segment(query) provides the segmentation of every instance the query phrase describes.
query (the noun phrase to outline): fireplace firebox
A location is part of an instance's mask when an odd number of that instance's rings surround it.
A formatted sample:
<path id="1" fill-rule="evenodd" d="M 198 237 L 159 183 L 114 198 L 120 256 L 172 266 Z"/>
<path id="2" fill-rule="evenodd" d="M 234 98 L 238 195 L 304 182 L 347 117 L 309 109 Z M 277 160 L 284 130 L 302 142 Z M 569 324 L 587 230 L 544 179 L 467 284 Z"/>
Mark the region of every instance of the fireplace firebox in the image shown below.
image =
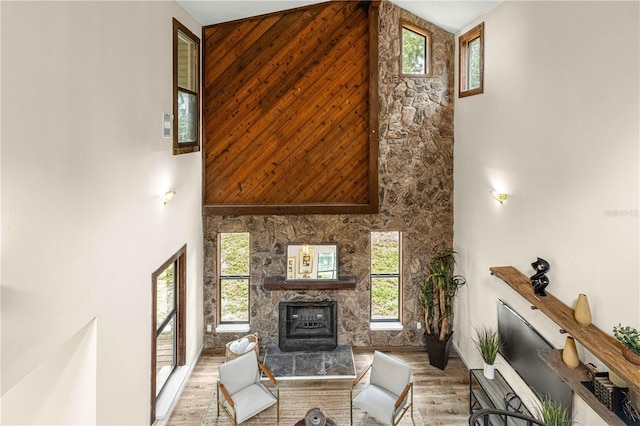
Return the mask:
<path id="1" fill-rule="evenodd" d="M 320 302 L 279 302 L 279 347 L 283 352 L 302 351 L 333 351 L 337 346 L 337 301 L 324 301 Z"/>

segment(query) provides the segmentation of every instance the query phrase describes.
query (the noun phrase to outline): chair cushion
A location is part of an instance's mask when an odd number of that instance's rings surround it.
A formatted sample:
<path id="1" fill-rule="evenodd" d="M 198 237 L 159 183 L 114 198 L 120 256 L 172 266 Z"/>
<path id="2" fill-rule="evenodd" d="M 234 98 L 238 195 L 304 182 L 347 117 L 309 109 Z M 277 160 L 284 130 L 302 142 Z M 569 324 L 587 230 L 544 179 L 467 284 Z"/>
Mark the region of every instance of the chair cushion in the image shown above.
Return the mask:
<path id="1" fill-rule="evenodd" d="M 377 419 L 387 424 L 392 424 L 392 416 L 396 400 L 397 400 L 398 396 L 378 386 L 370 384 L 362 391 L 361 391 L 353 401 L 354 406 L 361 408 Z"/>
<path id="2" fill-rule="evenodd" d="M 260 374 L 255 351 L 251 351 L 239 357 L 219 365 L 219 379 L 231 396 L 239 391 L 251 385 L 259 382 Z"/>
<path id="3" fill-rule="evenodd" d="M 231 395 L 235 405 L 237 422 L 240 423 L 255 415 L 261 411 L 269 407 L 278 401 L 275 397 L 264 385 L 257 383 L 243 389 Z M 232 410 L 229 406 L 226 401 L 223 402 L 232 413 Z"/>
<path id="4" fill-rule="evenodd" d="M 411 366 L 397 359 L 378 351 L 375 351 L 371 370 L 370 383 L 380 387 L 386 389 L 396 395 L 395 398 L 399 396 L 410 381 L 411 373 Z"/>

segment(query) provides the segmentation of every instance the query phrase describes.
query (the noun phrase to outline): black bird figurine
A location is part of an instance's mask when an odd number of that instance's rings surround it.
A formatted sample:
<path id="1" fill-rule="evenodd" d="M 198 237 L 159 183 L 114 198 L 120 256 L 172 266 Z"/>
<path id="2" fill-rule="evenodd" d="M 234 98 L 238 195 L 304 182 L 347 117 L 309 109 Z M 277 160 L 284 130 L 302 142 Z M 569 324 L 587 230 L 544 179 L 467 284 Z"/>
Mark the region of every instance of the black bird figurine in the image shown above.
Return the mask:
<path id="1" fill-rule="evenodd" d="M 543 259 L 538 257 L 536 261 L 531 264 L 534 269 L 537 272 L 529 278 L 534 289 L 534 293 L 539 296 L 547 296 L 545 289 L 549 284 L 549 279 L 545 275 L 550 269 L 550 265 L 547 261 Z"/>

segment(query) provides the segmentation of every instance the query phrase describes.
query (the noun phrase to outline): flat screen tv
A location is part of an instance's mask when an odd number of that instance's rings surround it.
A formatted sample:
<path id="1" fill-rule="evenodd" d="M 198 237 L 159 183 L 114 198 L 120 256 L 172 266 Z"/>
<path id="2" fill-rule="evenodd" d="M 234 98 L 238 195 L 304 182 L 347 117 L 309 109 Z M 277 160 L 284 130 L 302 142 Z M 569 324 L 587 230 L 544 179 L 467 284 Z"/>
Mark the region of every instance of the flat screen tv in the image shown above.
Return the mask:
<path id="1" fill-rule="evenodd" d="M 500 353 L 535 393 L 542 397 L 546 397 L 565 406 L 571 415 L 572 403 L 572 389 L 559 378 L 545 363 L 538 355 L 538 351 L 554 349 L 530 324 L 502 300 L 498 299 L 498 333 L 503 343 Z"/>

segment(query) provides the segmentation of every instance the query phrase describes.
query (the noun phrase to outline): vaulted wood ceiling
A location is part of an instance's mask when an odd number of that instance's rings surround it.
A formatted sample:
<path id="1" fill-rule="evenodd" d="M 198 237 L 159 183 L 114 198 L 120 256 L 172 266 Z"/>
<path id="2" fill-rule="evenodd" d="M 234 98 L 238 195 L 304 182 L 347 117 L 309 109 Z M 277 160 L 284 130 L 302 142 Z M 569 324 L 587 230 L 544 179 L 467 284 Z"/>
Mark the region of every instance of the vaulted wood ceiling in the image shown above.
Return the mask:
<path id="1" fill-rule="evenodd" d="M 377 91 L 377 3 L 367 2 L 335 1 L 203 28 L 204 50 L 204 214 L 352 213 L 368 213 L 377 211 L 377 162 L 378 158 Z"/>

